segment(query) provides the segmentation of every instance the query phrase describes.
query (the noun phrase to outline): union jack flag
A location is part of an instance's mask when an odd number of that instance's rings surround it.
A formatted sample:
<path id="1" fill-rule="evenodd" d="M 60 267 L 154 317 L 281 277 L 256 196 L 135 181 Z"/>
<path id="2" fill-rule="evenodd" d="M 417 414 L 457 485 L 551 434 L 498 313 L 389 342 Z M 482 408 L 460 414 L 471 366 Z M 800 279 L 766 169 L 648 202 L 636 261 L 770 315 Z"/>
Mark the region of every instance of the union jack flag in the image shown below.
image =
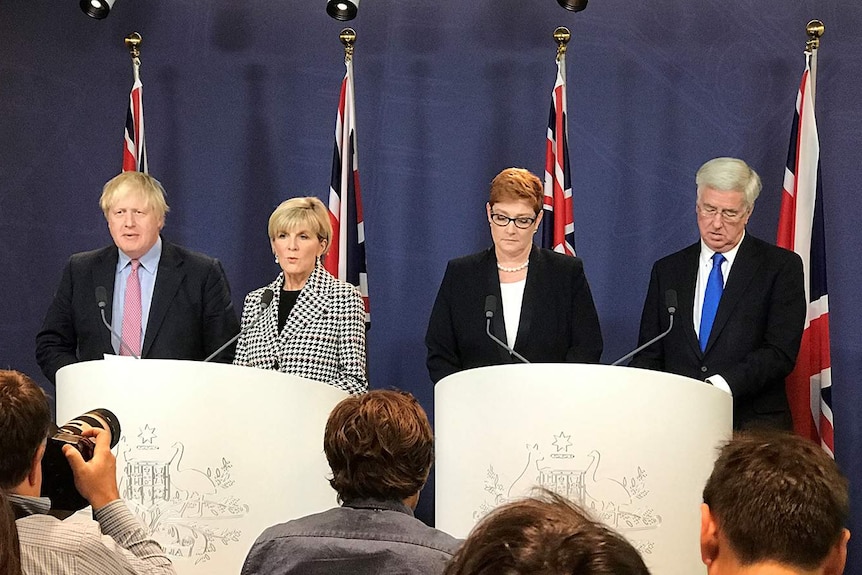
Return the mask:
<path id="1" fill-rule="evenodd" d="M 786 380 L 786 387 L 796 432 L 817 442 L 834 458 L 833 420 L 831 386 L 831 369 L 823 203 L 819 156 L 819 142 L 815 118 L 814 96 L 815 92 L 816 49 L 806 51 L 805 67 L 798 92 L 784 181 L 777 240 L 778 245 L 794 251 L 803 259 L 808 306 L 805 329 L 795 369 Z"/>
<path id="2" fill-rule="evenodd" d="M 142 85 L 139 74 L 140 62 L 139 58 L 133 58 L 133 67 L 134 81 L 130 96 L 130 104 L 128 109 L 125 129 L 122 171 L 133 171 L 148 172 L 147 158 L 144 131 L 144 115 L 142 97 Z"/>
<path id="3" fill-rule="evenodd" d="M 370 326 L 370 316 L 365 247 L 364 224 L 358 166 L 352 58 L 345 57 L 346 73 L 342 82 L 335 131 L 335 141 L 328 206 L 333 232 L 331 244 L 323 266 L 334 276 L 356 286 L 360 291 L 365 305 L 366 324 Z"/>
<path id="4" fill-rule="evenodd" d="M 543 219 L 542 246 L 557 252 L 575 256 L 575 248 L 573 206 L 567 137 L 567 114 L 565 72 L 565 53 L 561 52 L 557 58 L 557 71 L 556 80 L 552 95 L 547 136 L 544 182 L 544 214 Z"/>

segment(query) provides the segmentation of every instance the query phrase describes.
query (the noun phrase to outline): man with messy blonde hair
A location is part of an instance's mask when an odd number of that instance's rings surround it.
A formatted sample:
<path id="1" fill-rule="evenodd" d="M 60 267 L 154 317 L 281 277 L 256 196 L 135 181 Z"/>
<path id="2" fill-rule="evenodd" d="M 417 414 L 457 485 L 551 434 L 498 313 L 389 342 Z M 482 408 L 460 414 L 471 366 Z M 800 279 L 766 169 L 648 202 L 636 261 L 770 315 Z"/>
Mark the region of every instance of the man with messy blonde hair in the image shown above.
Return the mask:
<path id="1" fill-rule="evenodd" d="M 45 376 L 54 383 L 58 369 L 72 363 L 102 358 L 106 354 L 132 355 L 149 358 L 203 360 L 237 333 L 239 328 L 224 270 L 218 260 L 163 240 L 161 234 L 168 208 L 162 184 L 150 175 L 138 172 L 124 172 L 105 183 L 100 202 L 114 244 L 102 249 L 76 254 L 70 258 L 36 341 L 36 358 Z M 230 362 L 233 357 L 233 347 L 219 355 L 217 361 Z M 112 336 L 100 317 L 100 308 L 118 336 Z M 133 293 L 128 300 L 141 302 L 130 312 L 125 304 L 127 293 Z"/>

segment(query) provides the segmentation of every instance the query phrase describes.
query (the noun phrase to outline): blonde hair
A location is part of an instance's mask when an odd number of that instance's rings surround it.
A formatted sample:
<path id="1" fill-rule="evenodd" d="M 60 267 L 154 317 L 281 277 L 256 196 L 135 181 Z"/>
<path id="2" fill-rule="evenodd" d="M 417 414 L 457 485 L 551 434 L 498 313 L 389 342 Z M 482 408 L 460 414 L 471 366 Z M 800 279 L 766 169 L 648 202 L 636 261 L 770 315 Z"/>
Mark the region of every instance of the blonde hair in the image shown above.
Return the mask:
<path id="1" fill-rule="evenodd" d="M 139 194 L 144 200 L 150 209 L 154 211 L 159 219 L 163 219 L 169 210 L 165 197 L 166 195 L 164 188 L 158 180 L 146 173 L 129 171 L 121 173 L 110 180 L 104 185 L 99 204 L 106 218 L 111 208 L 117 200 L 130 194 Z"/>
<path id="2" fill-rule="evenodd" d="M 323 254 L 324 256 L 328 251 L 331 243 L 332 229 L 329 217 L 329 212 L 322 202 L 316 197 L 298 197 L 284 201 L 274 210 L 269 219 L 268 226 L 268 232 L 270 240 L 274 240 L 278 234 L 304 228 L 317 235 L 318 239 L 327 242 Z"/>

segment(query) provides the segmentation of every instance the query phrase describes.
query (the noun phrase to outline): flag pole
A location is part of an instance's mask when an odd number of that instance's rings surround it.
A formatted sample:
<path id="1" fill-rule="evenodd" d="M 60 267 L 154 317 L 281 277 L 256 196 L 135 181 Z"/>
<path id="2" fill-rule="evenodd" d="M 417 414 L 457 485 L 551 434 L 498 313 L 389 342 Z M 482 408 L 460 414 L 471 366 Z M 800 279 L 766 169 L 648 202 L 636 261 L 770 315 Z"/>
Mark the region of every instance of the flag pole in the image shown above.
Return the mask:
<path id="1" fill-rule="evenodd" d="M 812 104 L 815 105 L 816 89 L 817 53 L 820 42 L 820 37 L 825 33 L 825 26 L 822 21 L 814 19 L 808 22 L 806 26 L 806 32 L 809 38 L 806 43 L 806 53 L 810 54 L 810 71 L 811 93 Z"/>
<path id="2" fill-rule="evenodd" d="M 148 172 L 148 164 L 146 156 L 146 148 L 144 134 L 144 126 L 142 92 L 142 85 L 140 79 L 140 50 L 142 42 L 142 36 L 137 32 L 133 32 L 124 38 L 124 43 L 128 50 L 131 58 L 133 71 L 133 84 L 129 99 L 129 109 L 127 114 L 124 138 L 123 171 L 133 171 Z"/>
<path id="3" fill-rule="evenodd" d="M 574 223 L 574 216 L 567 137 L 566 74 L 566 63 L 565 56 L 571 35 L 568 28 L 561 26 L 554 29 L 553 38 L 557 45 L 556 61 L 557 67 L 556 77 L 551 97 L 551 105 L 546 136 L 545 168 L 543 186 L 544 190 L 543 199 L 542 247 L 564 254 L 575 256 Z"/>

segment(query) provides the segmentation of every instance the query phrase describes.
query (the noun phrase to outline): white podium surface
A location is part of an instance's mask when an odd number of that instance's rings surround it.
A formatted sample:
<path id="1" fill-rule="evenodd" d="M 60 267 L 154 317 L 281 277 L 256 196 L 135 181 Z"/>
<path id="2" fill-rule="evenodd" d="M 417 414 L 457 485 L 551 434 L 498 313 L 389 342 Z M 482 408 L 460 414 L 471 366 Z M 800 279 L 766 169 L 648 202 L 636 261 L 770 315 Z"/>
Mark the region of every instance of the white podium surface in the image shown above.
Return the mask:
<path id="1" fill-rule="evenodd" d="M 120 493 L 134 513 L 150 528 L 181 574 L 236 575 L 256 537 L 268 526 L 337 506 L 336 495 L 328 483 L 329 469 L 322 449 L 324 428 L 331 409 L 348 394 L 331 386 L 282 373 L 230 365 L 172 360 L 121 359 L 77 363 L 59 370 L 57 377 L 57 421 L 61 424 L 94 408 L 108 408 L 119 418 L 123 434 L 115 449 Z"/>
<path id="2" fill-rule="evenodd" d="M 699 540 L 701 494 L 717 454 L 716 448 L 732 435 L 732 400 L 729 394 L 701 382 L 680 376 L 633 368 L 574 364 L 520 364 L 473 369 L 451 375 L 437 383 L 435 390 L 436 463 L 436 527 L 463 538 L 480 518 L 499 505 L 529 494 L 537 486 L 545 487 L 577 503 L 623 534 L 641 553 L 653 575 L 689 575 L 707 572 L 700 559 Z"/>

